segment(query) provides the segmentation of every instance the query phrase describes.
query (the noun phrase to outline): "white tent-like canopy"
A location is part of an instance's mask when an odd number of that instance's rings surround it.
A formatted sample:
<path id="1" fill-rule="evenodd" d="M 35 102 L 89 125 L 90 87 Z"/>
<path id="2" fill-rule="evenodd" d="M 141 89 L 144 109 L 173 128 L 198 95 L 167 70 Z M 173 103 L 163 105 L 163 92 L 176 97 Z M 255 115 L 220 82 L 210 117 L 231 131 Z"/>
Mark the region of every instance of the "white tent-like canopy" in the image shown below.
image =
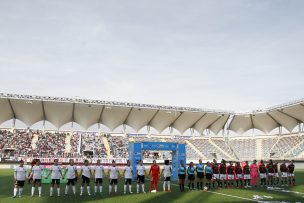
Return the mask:
<path id="1" fill-rule="evenodd" d="M 48 121 L 54 125 L 58 129 L 65 124 L 71 122 L 77 123 L 85 129 L 87 129 L 91 126 L 99 123 L 105 125 L 112 131 L 119 126 L 125 124 L 132 127 L 136 132 L 146 126 L 150 126 L 156 129 L 160 133 L 169 127 L 176 129 L 182 134 L 190 128 L 201 134 L 207 129 L 217 134 L 223 129 L 232 131 L 241 134 L 251 129 L 257 129 L 265 133 L 269 133 L 276 128 L 283 127 L 290 132 L 298 125 L 304 122 L 304 99 L 264 110 L 254 111 L 246 113 L 237 113 L 225 111 L 221 111 L 182 107 L 152 105 L 121 102 L 103 101 L 97 100 L 77 99 L 39 96 L 8 94 L 0 94 L 0 124 L 11 119 L 19 119 L 29 127 L 40 121 Z"/>

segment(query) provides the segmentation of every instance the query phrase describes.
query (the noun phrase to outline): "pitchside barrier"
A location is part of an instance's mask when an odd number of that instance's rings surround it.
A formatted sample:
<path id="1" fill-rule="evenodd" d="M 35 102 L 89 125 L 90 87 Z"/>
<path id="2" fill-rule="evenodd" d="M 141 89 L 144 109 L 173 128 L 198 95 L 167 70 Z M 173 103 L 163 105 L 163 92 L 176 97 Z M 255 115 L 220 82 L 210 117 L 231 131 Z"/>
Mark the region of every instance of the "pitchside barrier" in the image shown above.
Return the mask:
<path id="1" fill-rule="evenodd" d="M 186 151 L 185 144 L 182 144 L 170 142 L 140 142 L 138 143 L 129 143 L 129 159 L 134 172 L 136 171 L 136 168 L 140 160 L 142 160 L 142 151 L 145 150 L 166 151 L 172 151 L 172 181 L 176 181 L 178 177 L 178 168 L 182 160 L 185 165 L 186 161 Z M 136 180 L 136 173 L 133 173 L 133 180 Z"/>

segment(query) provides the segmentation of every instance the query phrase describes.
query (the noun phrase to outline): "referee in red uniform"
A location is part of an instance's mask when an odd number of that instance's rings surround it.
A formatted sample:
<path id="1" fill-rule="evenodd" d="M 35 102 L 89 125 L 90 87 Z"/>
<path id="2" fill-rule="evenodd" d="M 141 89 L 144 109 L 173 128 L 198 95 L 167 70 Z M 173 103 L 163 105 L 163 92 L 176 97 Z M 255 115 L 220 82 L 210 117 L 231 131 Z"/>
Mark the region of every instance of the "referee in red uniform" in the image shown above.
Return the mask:
<path id="1" fill-rule="evenodd" d="M 156 191 L 158 191 L 158 181 L 160 173 L 160 169 L 159 165 L 156 164 L 156 160 L 153 160 L 153 163 L 150 168 L 149 175 L 150 177 L 151 175 L 150 188 L 150 193 L 152 189 L 152 186 L 154 185 Z"/>

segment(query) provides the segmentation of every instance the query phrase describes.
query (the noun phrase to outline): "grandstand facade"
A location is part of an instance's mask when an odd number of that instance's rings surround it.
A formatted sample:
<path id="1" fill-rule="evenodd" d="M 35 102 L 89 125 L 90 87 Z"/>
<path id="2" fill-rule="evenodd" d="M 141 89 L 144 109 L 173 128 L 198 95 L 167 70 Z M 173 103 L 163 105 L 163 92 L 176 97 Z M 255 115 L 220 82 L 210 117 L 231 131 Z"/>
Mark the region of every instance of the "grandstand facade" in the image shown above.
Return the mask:
<path id="1" fill-rule="evenodd" d="M 35 96 L 27 95 L 0 94 L 0 125 L 9 120 L 14 120 L 12 128 L 0 129 L 0 151 L 2 160 L 25 158 L 50 158 L 54 157 L 69 158 L 83 158 L 120 159 L 123 163 L 128 157 L 128 142 L 156 141 L 161 142 L 181 142 L 186 144 L 188 160 L 196 160 L 200 158 L 207 160 L 215 159 L 240 160 L 267 159 L 304 159 L 304 135 L 303 131 L 304 111 L 304 99 L 263 110 L 258 110 L 246 113 L 239 113 L 228 111 L 200 109 L 183 107 L 164 106 L 92 100 Z M 159 159 L 170 158 L 170 154 L 158 152 L 144 152 L 145 159 Z M 80 131 L 71 130 L 67 131 L 60 130 L 61 126 L 69 122 L 78 124 L 84 129 Z M 36 122 L 51 122 L 55 129 L 46 129 L 44 125 L 38 131 L 31 128 Z M 250 129 L 257 129 L 265 134 L 248 136 L 241 135 Z M 17 129 L 14 125 L 16 120 L 23 122 L 28 127 L 25 129 Z M 136 132 L 145 128 L 147 132 L 143 134 L 135 133 L 127 133 L 127 125 Z M 98 124 L 98 129 L 95 133 L 87 131 L 94 124 Z M 99 128 L 100 124 L 108 127 L 110 132 L 105 133 Z M 118 133 L 112 132 L 120 126 L 124 128 Z M 229 132 L 234 132 L 239 136 L 229 136 Z M 277 128 L 278 134 L 270 134 Z M 152 127 L 156 133 L 151 133 Z M 163 133 L 167 128 L 168 134 Z M 283 134 L 283 130 L 288 133 Z"/>

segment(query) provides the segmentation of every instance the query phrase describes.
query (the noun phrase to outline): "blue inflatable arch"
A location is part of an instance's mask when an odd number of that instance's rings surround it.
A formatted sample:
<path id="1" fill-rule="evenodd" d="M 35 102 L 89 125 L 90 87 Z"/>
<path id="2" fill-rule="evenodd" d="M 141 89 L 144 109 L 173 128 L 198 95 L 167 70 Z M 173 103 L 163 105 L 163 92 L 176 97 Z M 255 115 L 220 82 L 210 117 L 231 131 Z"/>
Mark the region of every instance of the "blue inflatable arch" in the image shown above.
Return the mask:
<path id="1" fill-rule="evenodd" d="M 138 164 L 141 159 L 142 161 L 142 151 L 145 150 L 168 151 L 172 151 L 172 180 L 175 181 L 178 179 L 178 169 L 180 161 L 183 161 L 183 163 L 186 163 L 186 151 L 185 144 L 182 144 L 170 142 L 138 142 L 136 143 L 129 143 L 129 159 L 134 172 L 133 175 L 133 180 L 136 180 L 136 167 Z"/>

